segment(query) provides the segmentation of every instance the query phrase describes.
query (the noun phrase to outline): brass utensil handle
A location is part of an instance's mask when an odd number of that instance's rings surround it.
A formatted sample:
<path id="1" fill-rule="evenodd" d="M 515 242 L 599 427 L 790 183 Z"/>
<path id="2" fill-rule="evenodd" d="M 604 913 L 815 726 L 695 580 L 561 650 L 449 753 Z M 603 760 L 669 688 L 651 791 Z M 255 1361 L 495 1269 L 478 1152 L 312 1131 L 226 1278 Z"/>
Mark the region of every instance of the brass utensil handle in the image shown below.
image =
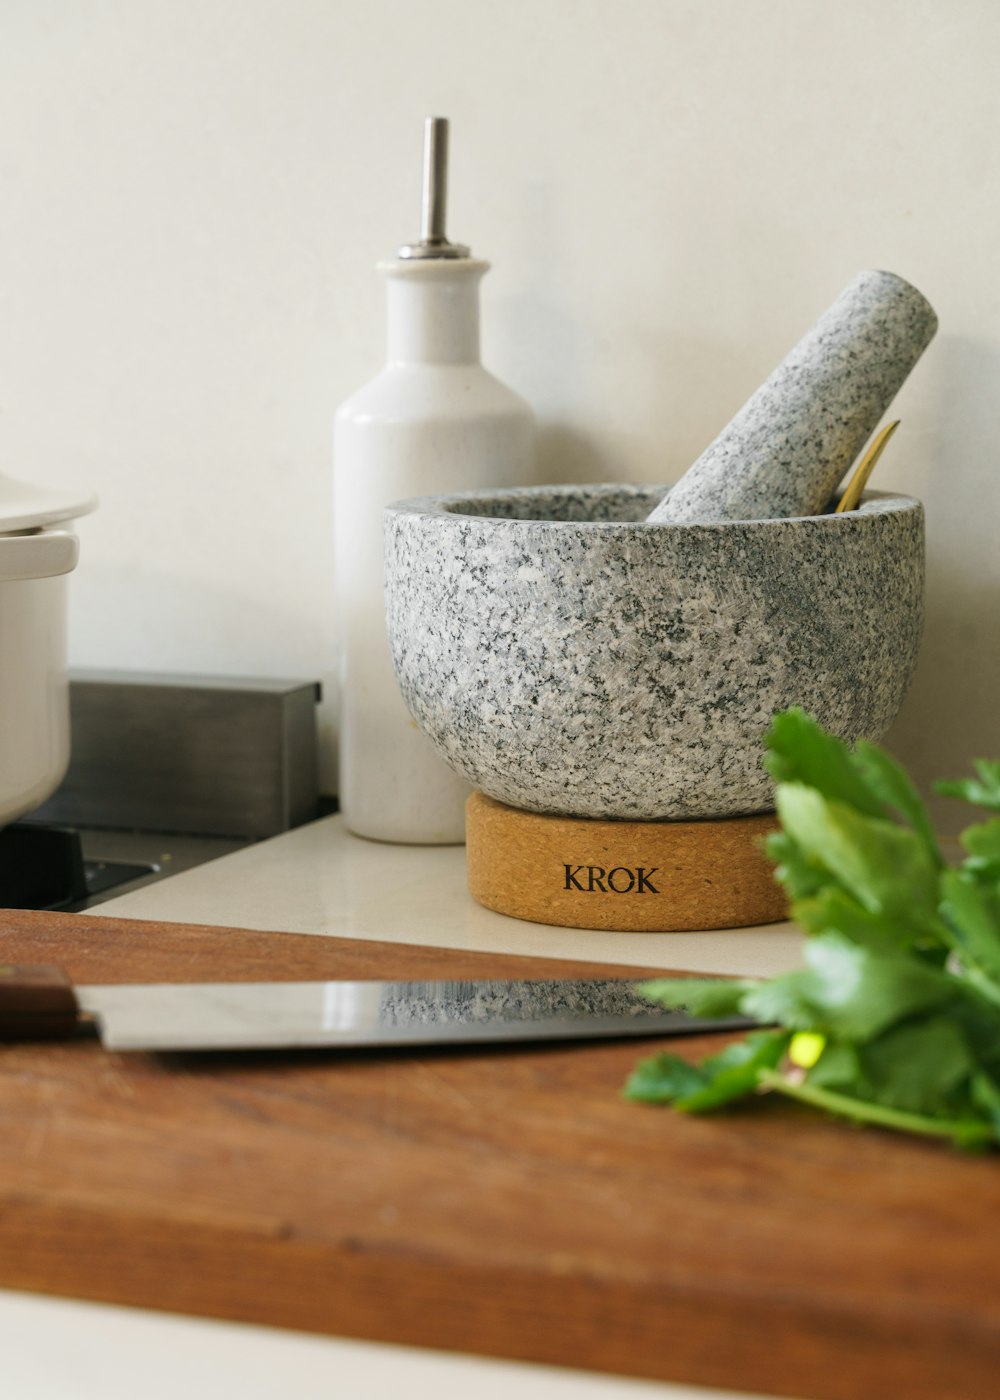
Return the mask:
<path id="1" fill-rule="evenodd" d="M 79 1030 L 79 1006 L 70 981 L 58 967 L 48 966 L 0 965 L 0 1040 L 71 1038 Z"/>
<path id="2" fill-rule="evenodd" d="M 873 441 L 856 468 L 836 508 L 835 513 L 843 513 L 855 510 L 860 503 L 866 484 L 891 437 L 899 426 L 900 420 L 895 420 L 884 428 Z"/>

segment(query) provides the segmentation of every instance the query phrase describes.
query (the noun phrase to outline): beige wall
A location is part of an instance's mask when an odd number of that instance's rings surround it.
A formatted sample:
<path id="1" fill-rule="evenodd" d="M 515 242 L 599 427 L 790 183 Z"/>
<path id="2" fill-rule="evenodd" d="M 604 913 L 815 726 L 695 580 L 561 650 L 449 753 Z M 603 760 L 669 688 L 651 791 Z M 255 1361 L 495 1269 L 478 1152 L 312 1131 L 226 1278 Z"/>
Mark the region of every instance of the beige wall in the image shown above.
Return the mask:
<path id="1" fill-rule="evenodd" d="M 81 525 L 84 555 L 72 592 L 72 660 L 79 665 L 253 674 L 324 674 L 332 668 L 329 435 L 333 407 L 380 366 L 384 307 L 373 263 L 418 230 L 420 120 L 431 111 L 453 118 L 452 232 L 495 263 L 484 289 L 486 361 L 535 404 L 543 427 L 543 475 L 550 479 L 675 479 L 858 268 L 884 266 L 912 279 L 938 308 L 942 331 L 896 403 L 904 424 L 879 471 L 879 484 L 917 493 L 928 504 L 929 608 L 923 663 L 892 743 L 923 779 L 961 769 L 972 754 L 1000 755 L 1000 475 L 1000 5 L 994 0 L 444 0 L 0 0 L 0 464 L 15 475 L 95 486 L 104 498 L 100 513 Z"/>

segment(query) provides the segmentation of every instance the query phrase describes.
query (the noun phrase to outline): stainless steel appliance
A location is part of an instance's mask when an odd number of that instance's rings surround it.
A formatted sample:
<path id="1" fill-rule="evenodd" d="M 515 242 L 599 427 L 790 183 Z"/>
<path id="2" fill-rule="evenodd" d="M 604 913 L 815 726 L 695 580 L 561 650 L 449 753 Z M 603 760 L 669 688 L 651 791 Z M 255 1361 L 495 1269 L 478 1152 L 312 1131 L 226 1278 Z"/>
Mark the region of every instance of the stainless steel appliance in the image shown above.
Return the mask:
<path id="1" fill-rule="evenodd" d="M 321 691 L 317 682 L 114 673 L 77 672 L 70 679 L 72 759 L 64 782 L 48 801 L 27 816 L 0 831 L 0 907 L 80 910 L 145 883 L 172 875 L 308 821 L 334 806 L 318 797 L 315 706 Z"/>

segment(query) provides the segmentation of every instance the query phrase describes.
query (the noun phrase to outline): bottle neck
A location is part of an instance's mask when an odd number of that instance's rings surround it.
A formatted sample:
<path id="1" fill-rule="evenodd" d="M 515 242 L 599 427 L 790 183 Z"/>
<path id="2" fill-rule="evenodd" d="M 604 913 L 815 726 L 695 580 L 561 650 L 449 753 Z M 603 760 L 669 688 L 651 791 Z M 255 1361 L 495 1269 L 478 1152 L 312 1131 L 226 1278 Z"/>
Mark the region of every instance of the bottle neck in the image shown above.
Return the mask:
<path id="1" fill-rule="evenodd" d="M 387 262 L 381 266 L 387 280 L 388 322 L 388 359 L 390 363 L 427 364 L 475 364 L 479 362 L 479 281 L 490 265 L 477 259 L 429 260 Z"/>

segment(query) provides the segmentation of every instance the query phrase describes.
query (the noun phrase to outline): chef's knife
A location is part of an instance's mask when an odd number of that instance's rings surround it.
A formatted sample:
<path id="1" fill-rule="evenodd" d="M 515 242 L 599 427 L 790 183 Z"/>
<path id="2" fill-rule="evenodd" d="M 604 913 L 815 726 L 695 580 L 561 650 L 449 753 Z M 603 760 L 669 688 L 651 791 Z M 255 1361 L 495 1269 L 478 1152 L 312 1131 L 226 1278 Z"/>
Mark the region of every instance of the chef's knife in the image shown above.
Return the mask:
<path id="1" fill-rule="evenodd" d="M 705 1019 L 655 1005 L 642 996 L 631 979 L 441 981 L 347 981 L 207 983 L 75 986 L 56 968 L 0 967 L 0 1037 L 9 1040 L 72 1036 L 89 1029 L 97 1032 L 106 1048 L 117 1051 L 215 1051 L 323 1047 L 359 1048 L 687 1034 L 746 1028 L 754 1022 L 739 1016 Z"/>

